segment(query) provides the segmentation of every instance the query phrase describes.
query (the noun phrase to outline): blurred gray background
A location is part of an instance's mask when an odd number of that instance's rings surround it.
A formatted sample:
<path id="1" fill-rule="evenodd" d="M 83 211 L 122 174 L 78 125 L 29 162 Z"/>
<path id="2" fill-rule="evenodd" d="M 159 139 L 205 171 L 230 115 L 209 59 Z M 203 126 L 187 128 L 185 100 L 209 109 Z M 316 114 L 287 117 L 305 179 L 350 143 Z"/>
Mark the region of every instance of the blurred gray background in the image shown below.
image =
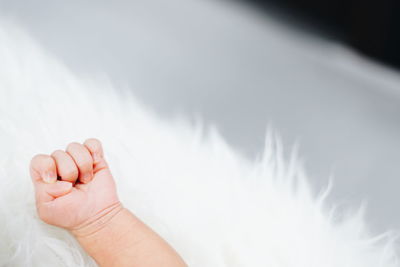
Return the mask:
<path id="1" fill-rule="evenodd" d="M 323 39 L 301 27 L 289 23 L 272 12 L 262 13 L 254 7 L 227 1 L 208 0 L 76 1 L 0 1 L 0 16 L 21 24 L 48 51 L 61 60 L 75 72 L 85 75 L 108 75 L 117 85 L 131 87 L 140 100 L 167 118 L 182 113 L 192 117 L 201 116 L 206 123 L 215 124 L 230 144 L 250 158 L 254 158 L 262 152 L 266 127 L 270 124 L 281 135 L 287 154 L 296 141 L 300 146 L 300 154 L 304 161 L 316 193 L 326 185 L 329 178 L 334 175 L 334 188 L 329 201 L 356 207 L 364 201 L 368 202 L 367 216 L 374 232 L 400 228 L 399 185 L 400 181 L 400 76 L 398 72 L 372 62 L 338 43 Z"/>

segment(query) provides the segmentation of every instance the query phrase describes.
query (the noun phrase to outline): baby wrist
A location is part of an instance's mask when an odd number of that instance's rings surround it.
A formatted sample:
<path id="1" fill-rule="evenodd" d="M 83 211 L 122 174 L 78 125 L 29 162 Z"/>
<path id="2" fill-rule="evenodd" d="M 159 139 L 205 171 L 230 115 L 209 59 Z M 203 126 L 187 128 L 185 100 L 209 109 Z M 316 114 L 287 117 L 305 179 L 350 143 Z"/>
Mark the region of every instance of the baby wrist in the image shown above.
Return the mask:
<path id="1" fill-rule="evenodd" d="M 118 202 L 104 209 L 80 225 L 69 230 L 78 240 L 82 238 L 90 237 L 90 236 L 95 234 L 100 231 L 104 228 L 112 221 L 114 217 L 124 209 L 121 203 Z"/>

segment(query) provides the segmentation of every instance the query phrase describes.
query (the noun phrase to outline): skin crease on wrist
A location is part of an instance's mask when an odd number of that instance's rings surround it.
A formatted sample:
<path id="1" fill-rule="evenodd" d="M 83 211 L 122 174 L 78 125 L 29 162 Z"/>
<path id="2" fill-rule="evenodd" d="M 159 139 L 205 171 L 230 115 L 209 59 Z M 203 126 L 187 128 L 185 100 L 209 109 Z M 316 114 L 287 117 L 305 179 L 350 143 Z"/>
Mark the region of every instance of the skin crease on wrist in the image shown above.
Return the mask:
<path id="1" fill-rule="evenodd" d="M 83 144 L 75 143 L 69 144 L 65 151 L 57 150 L 50 155 L 37 155 L 31 160 L 30 171 L 35 190 L 36 205 L 39 217 L 46 223 L 66 229 L 74 236 L 89 255 L 101 266 L 139 266 L 143 267 L 152 266 L 168 266 L 173 267 L 187 266 L 182 259 L 172 247 L 157 234 L 129 211 L 123 207 L 118 198 L 115 183 L 110 170 L 105 159 L 101 143 L 96 139 L 88 139 Z"/>

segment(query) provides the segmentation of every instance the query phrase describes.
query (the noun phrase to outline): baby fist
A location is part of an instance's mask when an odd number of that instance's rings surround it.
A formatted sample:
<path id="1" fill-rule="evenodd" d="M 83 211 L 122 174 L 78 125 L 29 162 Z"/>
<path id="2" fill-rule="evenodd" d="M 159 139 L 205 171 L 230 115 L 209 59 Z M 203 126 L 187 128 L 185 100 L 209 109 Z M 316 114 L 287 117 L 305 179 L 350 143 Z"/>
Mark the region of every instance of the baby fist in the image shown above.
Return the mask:
<path id="1" fill-rule="evenodd" d="M 87 225 L 94 224 L 105 214 L 117 209 L 121 206 L 117 196 L 115 184 L 112 176 L 104 157 L 101 143 L 96 139 L 88 139 L 82 144 L 76 143 L 72 143 L 68 145 L 66 150 L 56 150 L 50 155 L 37 155 L 31 160 L 30 171 L 35 190 L 36 204 L 39 217 L 45 222 L 49 224 L 71 230 L 75 230 L 83 228 Z"/>

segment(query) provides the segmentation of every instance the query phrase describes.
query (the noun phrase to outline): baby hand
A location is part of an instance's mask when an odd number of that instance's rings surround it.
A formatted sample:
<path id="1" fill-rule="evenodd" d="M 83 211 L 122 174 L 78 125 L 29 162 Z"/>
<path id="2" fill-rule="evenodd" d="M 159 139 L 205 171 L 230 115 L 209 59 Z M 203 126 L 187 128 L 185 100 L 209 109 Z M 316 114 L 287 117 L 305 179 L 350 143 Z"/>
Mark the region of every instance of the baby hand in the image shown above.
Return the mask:
<path id="1" fill-rule="evenodd" d="M 49 224 L 71 230 L 78 229 L 94 222 L 99 218 L 115 209 L 122 208 L 117 196 L 114 180 L 104 158 L 102 147 L 100 141 L 93 139 L 89 139 L 82 144 L 74 143 L 69 144 L 66 151 L 57 150 L 50 155 L 37 155 L 31 160 L 30 171 L 36 194 L 36 204 L 39 216 L 43 221 Z"/>

